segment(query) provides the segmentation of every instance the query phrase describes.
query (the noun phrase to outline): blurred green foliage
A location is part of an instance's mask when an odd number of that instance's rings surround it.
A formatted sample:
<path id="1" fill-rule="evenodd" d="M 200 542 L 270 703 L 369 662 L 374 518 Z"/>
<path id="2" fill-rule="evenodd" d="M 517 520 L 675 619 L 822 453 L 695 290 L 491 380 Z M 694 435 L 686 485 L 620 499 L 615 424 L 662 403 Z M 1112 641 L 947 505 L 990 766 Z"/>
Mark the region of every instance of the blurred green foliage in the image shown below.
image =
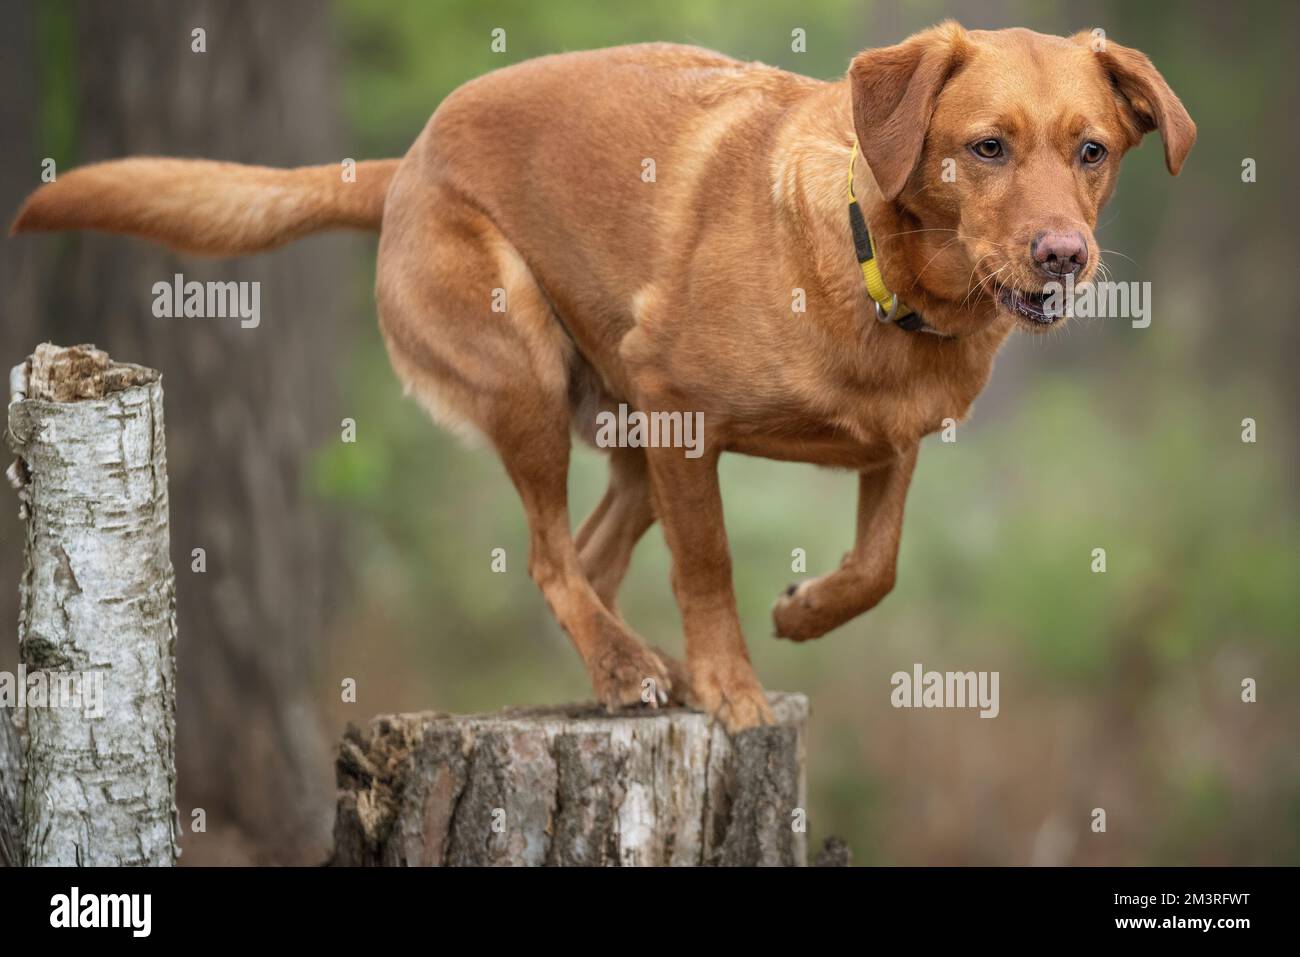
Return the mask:
<path id="1" fill-rule="evenodd" d="M 1128 160 L 1118 196 L 1101 219 L 1116 278 L 1152 280 L 1157 310 L 1150 330 L 1115 322 L 1078 322 L 1064 335 L 1012 342 L 957 443 L 927 439 L 908 504 L 898 588 L 877 610 L 805 648 L 773 642 L 768 610 L 790 574 L 791 549 L 806 548 L 810 574 L 832 569 L 851 542 L 856 486 L 851 475 L 731 456 L 722 471 L 740 611 L 764 683 L 811 694 L 810 787 L 812 836 L 844 835 L 862 862 L 889 863 L 1296 863 L 1300 858 L 1300 766 L 1295 745 L 1300 518 L 1296 497 L 1294 294 L 1276 281 L 1298 250 L 1282 217 L 1284 185 L 1240 183 L 1241 157 L 1282 168 L 1284 92 L 1274 83 L 1292 57 L 1276 19 L 1294 23 L 1294 10 L 1279 4 L 1239 18 L 1218 5 L 1114 4 L 1089 11 L 1114 38 L 1147 51 L 1189 106 L 1202 135 L 1181 180 L 1168 178 L 1155 140 Z M 588 696 L 584 673 L 527 577 L 523 512 L 491 450 L 467 451 L 401 397 L 373 325 L 351 343 L 344 411 L 359 422 L 359 442 L 324 449 L 312 480 L 346 522 L 355 591 L 330 652 L 373 693 L 372 708 L 472 710 Z M 345 0 L 336 6 L 358 156 L 401 155 L 446 93 L 482 72 L 539 54 L 645 40 L 689 41 L 828 79 L 840 75 L 857 49 L 886 44 L 948 15 L 974 26 L 1022 25 L 1057 33 L 1093 26 L 1045 2 L 1003 3 L 1004 21 L 982 20 L 959 4 L 919 3 L 902 14 L 848 0 L 605 3 Z M 887 706 L 889 675 L 920 660 L 928 668 L 1002 670 L 1002 716 L 987 723 L 970 714 L 896 713 Z M 627 618 L 649 641 L 680 649 L 665 548 L 657 528 L 641 544 L 619 601 Z M 602 457 L 579 447 L 570 480 L 575 524 L 604 490 Z M 1099 803 L 1111 807 L 1111 834 L 1090 835 L 1087 813 Z M 373 265 L 357 277 L 357 312 L 369 314 Z M 1260 704 L 1240 703 L 1240 680 L 1259 680 Z M 489 551 L 506 548 L 508 573 L 491 574 Z M 507 54 L 489 51 L 492 28 L 507 29 Z M 808 53 L 791 53 L 790 30 L 807 30 Z M 1259 422 L 1259 442 L 1240 441 L 1243 417 Z M 1107 573 L 1090 572 L 1095 547 L 1107 549 Z M 1074 834 L 1053 857 L 1052 833 Z"/>

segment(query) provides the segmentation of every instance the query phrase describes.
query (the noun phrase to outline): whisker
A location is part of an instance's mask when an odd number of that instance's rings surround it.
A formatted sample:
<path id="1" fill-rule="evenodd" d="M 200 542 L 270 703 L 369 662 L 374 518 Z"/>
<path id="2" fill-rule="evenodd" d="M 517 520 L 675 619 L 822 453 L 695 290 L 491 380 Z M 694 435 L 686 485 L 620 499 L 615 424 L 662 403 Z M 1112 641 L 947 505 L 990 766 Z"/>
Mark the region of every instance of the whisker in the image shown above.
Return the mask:
<path id="1" fill-rule="evenodd" d="M 991 253 L 986 253 L 977 260 L 973 266 L 967 281 L 968 289 L 969 291 L 971 282 L 978 270 L 979 266 L 985 258 L 988 258 L 994 254 Z M 968 290 L 968 296 L 970 294 Z"/>
<path id="2" fill-rule="evenodd" d="M 1001 273 L 1010 268 L 1010 263 L 1002 267 L 980 281 L 972 292 L 977 292 L 987 284 L 992 284 L 994 288 L 994 296 L 998 293 L 1005 287 L 1006 283 L 998 278 Z"/>
<path id="3" fill-rule="evenodd" d="M 1104 254 L 1111 254 L 1119 256 L 1127 260 L 1135 265 L 1138 265 L 1137 261 L 1131 257 L 1117 250 L 1103 248 L 1099 251 Z"/>
<path id="4" fill-rule="evenodd" d="M 1013 264 L 1007 263 L 989 275 L 984 277 L 972 288 L 971 287 L 958 308 L 965 308 L 969 302 L 972 309 L 978 302 L 978 300 L 971 304 L 971 298 L 979 292 L 986 284 L 996 280 L 998 275 L 1009 268 Z M 988 257 L 987 255 L 977 262 L 976 269 L 983 259 Z"/>
<path id="5" fill-rule="evenodd" d="M 901 231 L 876 237 L 878 241 L 882 241 L 902 236 L 928 232 L 948 232 L 957 233 L 958 229 L 933 227 Z"/>
<path id="6" fill-rule="evenodd" d="M 921 277 L 926 269 L 945 251 L 960 240 L 960 235 L 944 244 L 923 266 L 918 272 L 910 289 L 915 289 Z"/>

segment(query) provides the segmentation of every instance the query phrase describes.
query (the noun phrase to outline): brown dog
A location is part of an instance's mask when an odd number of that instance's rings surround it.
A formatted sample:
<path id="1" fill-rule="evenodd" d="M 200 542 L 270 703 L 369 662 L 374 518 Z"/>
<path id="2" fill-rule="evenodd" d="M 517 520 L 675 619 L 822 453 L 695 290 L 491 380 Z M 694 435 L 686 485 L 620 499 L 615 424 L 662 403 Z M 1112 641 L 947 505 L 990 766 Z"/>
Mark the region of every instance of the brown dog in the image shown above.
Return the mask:
<path id="1" fill-rule="evenodd" d="M 654 44 L 539 58 L 474 79 L 446 98 L 404 159 L 360 164 L 351 183 L 333 166 L 286 170 L 157 158 L 126 159 L 76 170 L 34 193 L 18 216 L 15 231 L 93 228 L 147 237 L 196 254 L 245 255 L 332 226 L 381 230 L 376 291 L 381 325 L 396 372 L 439 420 L 478 429 L 494 444 L 522 498 L 531 530 L 530 573 L 582 656 L 599 699 L 612 708 L 676 694 L 716 714 L 731 731 L 770 721 L 768 705 L 750 663 L 737 615 L 716 467 L 723 450 L 853 469 L 861 476 L 855 546 L 839 569 L 786 591 L 773 610 L 778 635 L 801 641 L 819 636 L 877 604 L 893 586 L 904 501 L 921 437 L 964 415 L 988 378 L 995 353 L 1013 328 L 1047 329 L 1041 294 L 1049 279 L 1091 279 L 1100 257 L 1092 232 L 1100 208 L 1114 191 L 1120 157 L 1153 128 L 1162 132 L 1168 169 L 1176 175 L 1195 139 L 1195 124 L 1146 56 L 1089 34 L 1063 39 L 1020 30 L 968 32 L 949 23 L 855 58 L 845 79 L 829 84 L 689 47 Z M 703 455 L 665 446 L 612 448 L 609 491 L 574 536 L 565 499 L 571 431 L 592 438 L 599 416 L 622 403 L 638 411 L 703 415 Z M 616 612 L 615 595 L 635 544 L 657 518 L 664 526 L 687 645 L 686 671 L 641 643 Z M 855 141 L 860 152 L 852 179 L 886 287 L 920 317 L 878 323 L 847 214 L 850 161 Z"/>

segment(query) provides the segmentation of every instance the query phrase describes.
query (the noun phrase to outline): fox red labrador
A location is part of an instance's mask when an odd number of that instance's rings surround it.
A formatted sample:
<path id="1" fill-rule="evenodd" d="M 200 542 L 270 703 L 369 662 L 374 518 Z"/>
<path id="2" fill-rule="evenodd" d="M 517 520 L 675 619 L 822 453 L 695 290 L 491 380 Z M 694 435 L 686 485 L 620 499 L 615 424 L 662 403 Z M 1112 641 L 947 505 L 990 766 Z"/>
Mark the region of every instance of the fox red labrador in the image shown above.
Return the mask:
<path id="1" fill-rule="evenodd" d="M 777 635 L 798 641 L 815 638 L 875 606 L 892 589 L 905 499 L 921 438 L 965 414 L 989 376 L 995 353 L 1015 328 L 1037 333 L 1061 321 L 1044 304 L 1047 284 L 1069 277 L 1087 283 L 1099 266 L 1094 223 L 1115 187 L 1121 157 L 1151 130 L 1161 131 L 1168 171 L 1177 174 L 1194 142 L 1196 126 L 1148 57 L 1093 33 L 1063 39 L 1023 30 L 971 31 L 947 22 L 894 46 L 862 52 L 842 79 L 827 83 L 692 47 L 654 44 L 541 57 L 465 83 L 442 103 L 403 159 L 359 163 L 354 182 L 335 165 L 283 170 L 195 160 L 132 158 L 80 168 L 35 191 L 16 219 L 15 231 L 96 229 L 145 237 L 197 255 L 232 256 L 269 249 L 317 230 L 350 227 L 380 231 L 376 293 L 381 328 L 397 375 L 439 421 L 482 433 L 497 450 L 524 504 L 531 534 L 529 571 L 584 661 L 597 696 L 610 708 L 683 700 L 710 711 L 732 732 L 772 720 L 738 622 L 716 465 L 724 451 L 852 469 L 860 475 L 855 544 L 839 568 L 787 590 L 773 608 Z M 664 529 L 685 636 L 685 667 L 644 644 L 619 615 L 615 598 L 635 544 L 657 519 Z M 620 405 L 664 422 L 701 422 L 698 448 L 629 441 L 609 449 L 609 490 L 574 534 L 565 489 L 573 434 L 591 441 Z"/>

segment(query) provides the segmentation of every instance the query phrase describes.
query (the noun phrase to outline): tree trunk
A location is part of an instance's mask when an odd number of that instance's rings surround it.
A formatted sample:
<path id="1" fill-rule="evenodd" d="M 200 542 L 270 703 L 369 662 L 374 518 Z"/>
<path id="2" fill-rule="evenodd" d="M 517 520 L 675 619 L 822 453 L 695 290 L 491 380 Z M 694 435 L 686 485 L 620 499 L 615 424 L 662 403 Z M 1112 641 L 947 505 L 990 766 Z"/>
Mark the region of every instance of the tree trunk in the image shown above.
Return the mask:
<path id="1" fill-rule="evenodd" d="M 744 732 L 732 740 L 704 714 L 680 709 L 612 716 L 592 706 L 508 710 L 490 715 L 460 716 L 426 713 L 376 717 L 365 734 L 351 726 L 340 747 L 337 768 L 340 791 L 335 824 L 336 866 L 509 865 L 804 865 L 806 856 L 803 728 L 809 707 L 803 695 L 776 693 L 770 697 L 778 725 Z"/>
<path id="2" fill-rule="evenodd" d="M 173 865 L 176 859 L 175 758 L 175 582 L 169 555 L 168 499 L 161 385 L 156 371 L 112 362 L 94 347 L 61 348 L 38 346 L 9 406 L 9 443 L 20 460 L 14 472 L 26 518 L 26 565 L 20 588 L 19 648 L 25 746 L 22 816 L 24 864 L 70 866 Z"/>

